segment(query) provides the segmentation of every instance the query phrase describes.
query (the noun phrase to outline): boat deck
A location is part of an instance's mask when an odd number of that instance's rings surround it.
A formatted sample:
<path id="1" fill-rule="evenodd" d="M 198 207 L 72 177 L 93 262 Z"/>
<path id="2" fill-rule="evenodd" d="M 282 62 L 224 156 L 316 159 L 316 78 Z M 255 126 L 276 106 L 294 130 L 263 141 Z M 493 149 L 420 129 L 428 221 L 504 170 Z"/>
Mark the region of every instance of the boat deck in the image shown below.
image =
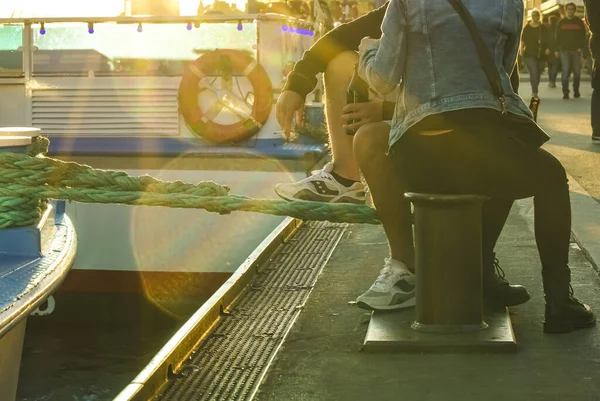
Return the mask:
<path id="1" fill-rule="evenodd" d="M 53 208 L 49 206 L 37 227 L 15 228 L 4 229 L 0 237 L 3 245 L 0 249 L 3 262 L 0 268 L 0 338 L 38 307 L 61 283 L 72 265 L 75 256 L 76 242 L 75 233 L 69 218 L 61 214 L 55 219 Z"/>

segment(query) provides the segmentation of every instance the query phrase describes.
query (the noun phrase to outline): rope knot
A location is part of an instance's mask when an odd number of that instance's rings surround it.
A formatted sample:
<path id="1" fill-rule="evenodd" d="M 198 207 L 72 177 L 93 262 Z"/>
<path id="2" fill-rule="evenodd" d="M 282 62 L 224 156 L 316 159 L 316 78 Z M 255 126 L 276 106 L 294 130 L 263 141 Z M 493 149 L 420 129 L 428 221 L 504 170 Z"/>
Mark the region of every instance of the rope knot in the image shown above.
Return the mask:
<path id="1" fill-rule="evenodd" d="M 48 138 L 43 136 L 36 136 L 32 137 L 32 141 L 30 145 L 26 148 L 26 154 L 32 157 L 34 157 L 40 154 L 47 154 L 49 147 L 49 143 L 50 143 Z"/>

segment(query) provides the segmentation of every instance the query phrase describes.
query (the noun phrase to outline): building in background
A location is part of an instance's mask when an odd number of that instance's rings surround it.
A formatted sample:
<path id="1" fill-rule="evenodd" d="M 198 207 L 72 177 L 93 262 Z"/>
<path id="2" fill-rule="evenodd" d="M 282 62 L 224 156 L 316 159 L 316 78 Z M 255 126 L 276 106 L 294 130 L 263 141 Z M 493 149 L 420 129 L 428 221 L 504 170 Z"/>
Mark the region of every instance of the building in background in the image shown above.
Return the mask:
<path id="1" fill-rule="evenodd" d="M 126 0 L 126 10 L 128 9 L 127 2 L 130 2 L 129 9 L 132 15 L 141 15 L 164 16 L 176 16 L 180 15 L 180 11 L 179 2 L 176 0 Z"/>

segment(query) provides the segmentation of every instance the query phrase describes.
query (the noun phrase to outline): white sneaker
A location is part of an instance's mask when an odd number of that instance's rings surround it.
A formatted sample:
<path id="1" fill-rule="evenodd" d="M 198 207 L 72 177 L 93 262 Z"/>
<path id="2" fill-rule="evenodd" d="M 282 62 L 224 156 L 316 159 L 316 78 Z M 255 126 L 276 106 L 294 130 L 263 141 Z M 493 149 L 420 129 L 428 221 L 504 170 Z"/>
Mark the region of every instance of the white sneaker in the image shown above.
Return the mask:
<path id="1" fill-rule="evenodd" d="M 363 309 L 372 310 L 388 310 L 406 308 L 415 306 L 415 275 L 409 271 L 403 263 L 399 261 L 387 258 L 379 276 L 369 290 L 356 299 L 357 306 Z"/>
<path id="2" fill-rule="evenodd" d="M 361 182 L 355 182 L 352 186 L 347 187 L 338 182 L 331 174 L 333 170 L 333 163 L 329 162 L 320 170 L 313 171 L 313 175 L 297 182 L 293 183 L 280 183 L 275 186 L 275 192 L 282 198 L 288 200 L 295 200 L 316 201 L 334 203 L 347 203 L 364 204 L 366 199 L 365 188 Z"/>

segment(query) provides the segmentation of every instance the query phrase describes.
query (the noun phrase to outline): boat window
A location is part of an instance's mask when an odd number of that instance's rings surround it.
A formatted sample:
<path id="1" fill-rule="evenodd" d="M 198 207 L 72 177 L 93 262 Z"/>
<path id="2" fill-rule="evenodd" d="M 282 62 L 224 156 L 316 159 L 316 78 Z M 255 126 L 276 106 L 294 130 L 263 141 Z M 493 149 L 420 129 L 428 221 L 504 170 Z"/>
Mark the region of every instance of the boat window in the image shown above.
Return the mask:
<path id="1" fill-rule="evenodd" d="M 18 48 L 22 46 L 23 25 L 0 25 L 0 77 L 20 77 L 24 75 L 23 66 L 23 54 Z"/>
<path id="2" fill-rule="evenodd" d="M 77 75 L 82 76 L 181 76 L 186 63 L 197 58 L 205 52 L 217 48 L 228 48 L 248 51 L 252 56 L 256 57 L 255 47 L 257 31 L 255 22 L 246 22 L 239 25 L 236 21 L 227 23 L 204 23 L 197 26 L 182 24 L 142 24 L 141 26 L 128 24 L 102 23 L 91 25 L 84 23 L 47 23 L 41 33 L 39 26 L 33 28 L 34 44 L 38 49 L 34 54 L 33 74 L 37 76 Z"/>

